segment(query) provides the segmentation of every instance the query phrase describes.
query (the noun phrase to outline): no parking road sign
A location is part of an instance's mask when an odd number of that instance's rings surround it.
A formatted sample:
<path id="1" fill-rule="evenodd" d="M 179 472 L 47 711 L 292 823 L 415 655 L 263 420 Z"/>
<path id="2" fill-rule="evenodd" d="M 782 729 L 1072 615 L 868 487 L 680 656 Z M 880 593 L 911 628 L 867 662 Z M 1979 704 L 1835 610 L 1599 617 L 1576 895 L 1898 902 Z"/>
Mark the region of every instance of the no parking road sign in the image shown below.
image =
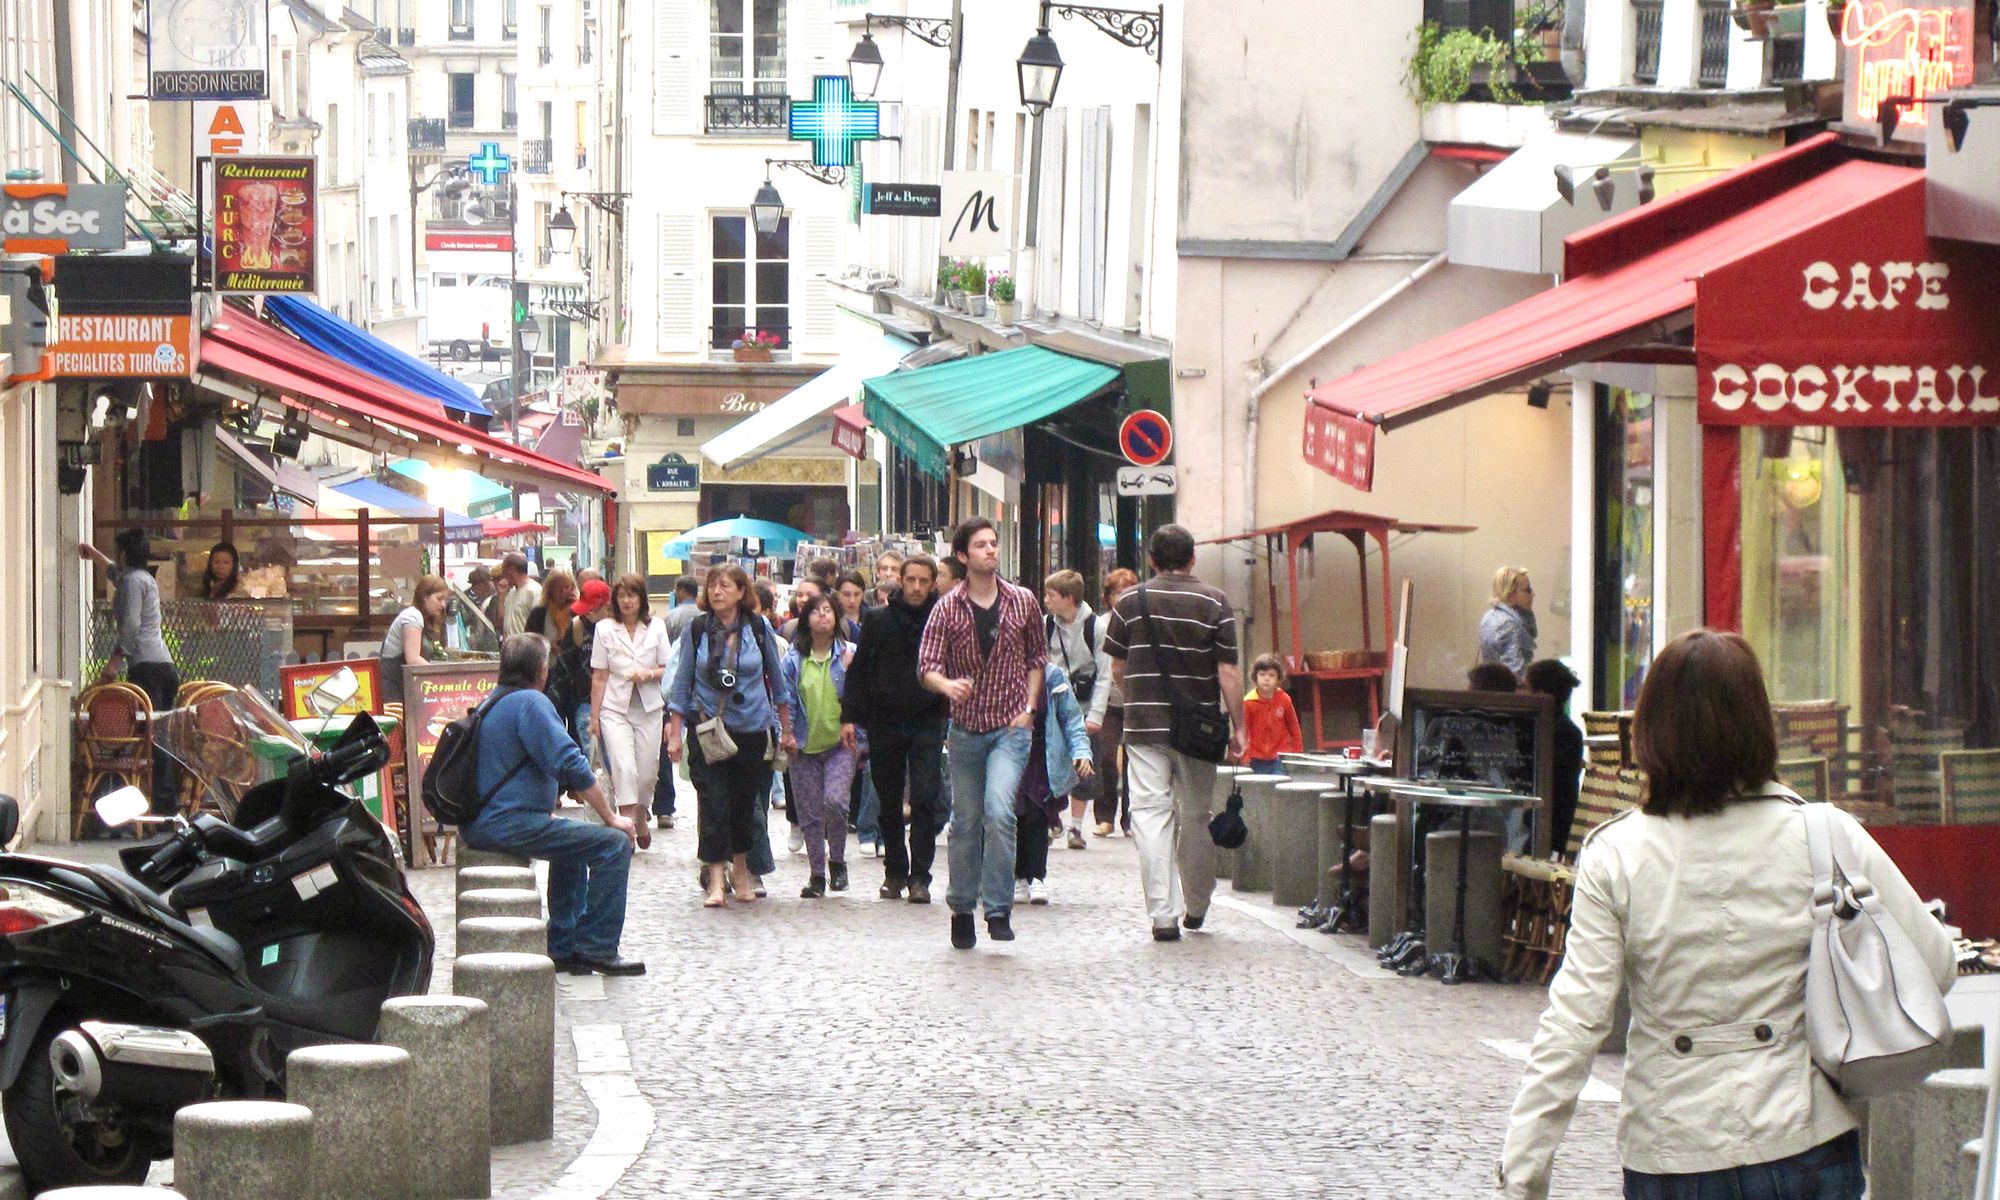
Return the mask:
<path id="1" fill-rule="evenodd" d="M 1173 431 L 1170 421 L 1161 413 L 1149 409 L 1136 411 L 1125 418 L 1119 429 L 1119 445 L 1126 459 L 1135 466 L 1148 467 L 1162 463 L 1170 455 L 1173 444 Z"/>

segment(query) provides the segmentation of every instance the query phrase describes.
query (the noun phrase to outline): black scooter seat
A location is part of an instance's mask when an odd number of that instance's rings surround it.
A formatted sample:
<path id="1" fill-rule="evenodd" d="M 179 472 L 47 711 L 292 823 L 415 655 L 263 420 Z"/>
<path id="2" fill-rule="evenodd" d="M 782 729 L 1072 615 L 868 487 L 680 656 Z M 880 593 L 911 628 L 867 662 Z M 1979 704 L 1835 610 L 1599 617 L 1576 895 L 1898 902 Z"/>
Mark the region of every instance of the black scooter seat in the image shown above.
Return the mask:
<path id="1" fill-rule="evenodd" d="M 177 913 L 167 898 L 131 876 L 119 871 L 78 865 L 77 869 L 102 887 L 137 900 L 153 911 L 157 917 L 175 933 L 200 945 L 222 961 L 234 973 L 241 974 L 247 970 L 247 961 L 239 944 L 220 929 L 187 922 Z"/>

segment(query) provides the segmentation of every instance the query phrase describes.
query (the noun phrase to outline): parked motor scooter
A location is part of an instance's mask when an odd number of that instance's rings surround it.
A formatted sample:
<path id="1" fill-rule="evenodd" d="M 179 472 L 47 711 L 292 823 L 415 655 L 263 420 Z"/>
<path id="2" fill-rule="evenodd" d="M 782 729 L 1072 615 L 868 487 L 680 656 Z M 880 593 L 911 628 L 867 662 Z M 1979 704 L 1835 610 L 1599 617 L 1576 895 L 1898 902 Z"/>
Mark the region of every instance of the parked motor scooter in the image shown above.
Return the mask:
<path id="1" fill-rule="evenodd" d="M 0 854 L 0 1080 L 6 1132 L 28 1181 L 37 1188 L 143 1181 L 152 1160 L 171 1156 L 174 1113 L 205 1098 L 282 1098 L 286 1057 L 301 1046 L 374 1038 L 383 1000 L 428 989 L 433 949 L 433 930 L 403 879 L 393 838 L 345 786 L 382 768 L 388 748 L 371 718 L 356 715 L 336 745 L 319 755 L 253 690 L 235 690 L 155 717 L 155 746 L 190 764 L 222 739 L 265 762 L 274 777 L 243 794 L 229 823 L 212 816 L 149 818 L 146 795 L 128 787 L 99 799 L 95 810 L 110 827 L 161 819 L 172 831 L 121 851 L 122 870 L 23 854 Z M 0 845 L 12 841 L 20 818 L 14 800 L 0 796 Z"/>

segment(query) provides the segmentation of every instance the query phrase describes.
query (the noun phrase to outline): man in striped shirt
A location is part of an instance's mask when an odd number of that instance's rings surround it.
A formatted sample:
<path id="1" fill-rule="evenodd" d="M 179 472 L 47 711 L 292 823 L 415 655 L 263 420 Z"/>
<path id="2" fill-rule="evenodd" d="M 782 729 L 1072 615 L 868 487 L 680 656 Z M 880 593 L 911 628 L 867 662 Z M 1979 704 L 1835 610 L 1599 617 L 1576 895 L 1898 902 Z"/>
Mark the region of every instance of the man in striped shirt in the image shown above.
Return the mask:
<path id="1" fill-rule="evenodd" d="M 1014 940 L 1010 924 L 1016 845 L 1015 797 L 1031 752 L 1034 713 L 1043 682 L 1046 653 L 1040 607 L 1034 593 L 999 578 L 999 539 L 991 520 L 974 517 L 960 524 L 953 534 L 953 555 L 967 566 L 966 582 L 936 602 L 919 643 L 917 670 L 923 685 L 951 701 L 948 747 L 952 802 L 947 896 L 953 947 L 969 950 L 976 942 L 973 910 L 982 899 L 990 937 L 997 941 Z"/>
<path id="2" fill-rule="evenodd" d="M 1202 927 L 1215 884 L 1214 848 L 1206 827 L 1211 814 L 1215 764 L 1186 756 L 1169 746 L 1174 705 L 1226 705 L 1232 724 L 1230 756 L 1239 759 L 1245 751 L 1245 719 L 1233 613 L 1223 593 L 1193 577 L 1194 540 L 1187 528 L 1169 524 L 1155 530 L 1148 545 L 1155 576 L 1118 597 L 1104 641 L 1124 700 L 1124 737 L 1130 810 L 1148 912 L 1156 941 L 1178 941 L 1182 924 L 1192 931 Z"/>

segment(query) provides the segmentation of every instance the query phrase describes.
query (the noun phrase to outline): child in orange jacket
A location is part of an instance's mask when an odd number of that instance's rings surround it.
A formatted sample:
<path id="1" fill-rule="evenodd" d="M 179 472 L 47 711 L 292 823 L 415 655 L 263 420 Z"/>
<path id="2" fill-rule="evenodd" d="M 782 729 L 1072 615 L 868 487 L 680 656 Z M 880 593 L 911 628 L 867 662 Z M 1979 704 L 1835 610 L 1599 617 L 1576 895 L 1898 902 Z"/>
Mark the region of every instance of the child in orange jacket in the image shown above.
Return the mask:
<path id="1" fill-rule="evenodd" d="M 1284 689 L 1285 670 L 1277 655 L 1267 654 L 1255 660 L 1252 670 L 1253 690 L 1245 697 L 1245 716 L 1247 728 L 1246 762 L 1254 772 L 1262 774 L 1285 774 L 1279 759 L 1280 754 L 1303 752 L 1302 733 L 1294 705 Z"/>

